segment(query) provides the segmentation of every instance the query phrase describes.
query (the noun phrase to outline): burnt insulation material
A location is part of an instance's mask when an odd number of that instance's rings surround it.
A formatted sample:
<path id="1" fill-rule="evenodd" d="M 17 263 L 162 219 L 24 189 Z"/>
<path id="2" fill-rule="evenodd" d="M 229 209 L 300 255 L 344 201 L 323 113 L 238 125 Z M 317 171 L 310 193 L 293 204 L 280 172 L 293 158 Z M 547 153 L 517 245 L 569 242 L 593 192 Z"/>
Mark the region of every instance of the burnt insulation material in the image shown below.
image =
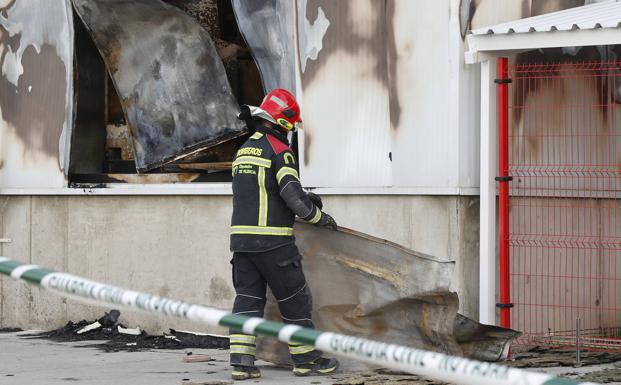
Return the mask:
<path id="1" fill-rule="evenodd" d="M 24 338 L 36 338 L 47 339 L 58 342 L 89 341 L 107 341 L 79 347 L 93 347 L 108 352 L 126 351 L 130 352 L 154 349 L 170 349 L 175 350 L 192 348 L 199 349 L 229 349 L 229 337 L 199 334 L 177 331 L 171 328 L 169 334 L 157 335 L 150 335 L 143 331 L 138 335 L 123 334 L 118 331 L 118 327 L 127 328 L 117 321 L 120 314 L 117 310 L 112 310 L 99 319 L 92 321 L 83 320 L 78 322 L 69 321 L 65 326 L 49 331 L 24 336 Z M 78 331 L 98 321 L 103 326 L 78 335 Z"/>

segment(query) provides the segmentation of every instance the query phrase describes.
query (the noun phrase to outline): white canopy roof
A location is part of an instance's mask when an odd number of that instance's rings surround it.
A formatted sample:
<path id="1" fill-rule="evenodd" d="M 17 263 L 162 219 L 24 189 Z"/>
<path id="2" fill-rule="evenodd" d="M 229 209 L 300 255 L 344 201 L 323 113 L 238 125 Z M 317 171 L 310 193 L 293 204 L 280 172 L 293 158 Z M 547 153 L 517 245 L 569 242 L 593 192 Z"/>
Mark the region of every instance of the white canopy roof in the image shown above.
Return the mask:
<path id="1" fill-rule="evenodd" d="M 470 63 L 479 62 L 484 54 L 501 55 L 510 51 L 523 51 L 541 48 L 560 47 L 621 44 L 621 1 L 615 0 L 610 0 L 537 16 L 508 22 L 474 30 L 467 36 L 468 50 L 465 54 L 466 62 Z"/>

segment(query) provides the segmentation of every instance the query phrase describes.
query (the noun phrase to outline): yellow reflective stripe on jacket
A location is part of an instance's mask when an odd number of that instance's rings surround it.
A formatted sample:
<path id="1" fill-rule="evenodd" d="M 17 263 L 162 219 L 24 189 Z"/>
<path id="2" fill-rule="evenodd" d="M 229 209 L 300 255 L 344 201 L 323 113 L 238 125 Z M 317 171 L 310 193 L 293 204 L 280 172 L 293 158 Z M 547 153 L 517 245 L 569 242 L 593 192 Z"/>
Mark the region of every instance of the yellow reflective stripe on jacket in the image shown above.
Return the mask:
<path id="1" fill-rule="evenodd" d="M 285 175 L 290 175 L 294 177 L 299 180 L 299 176 L 297 171 L 293 168 L 289 167 L 282 167 L 278 172 L 276 176 L 278 183 L 280 183 L 282 179 Z"/>
<path id="2" fill-rule="evenodd" d="M 231 345 L 230 348 L 230 353 L 235 354 L 244 354 L 253 355 L 253 357 L 256 353 L 256 349 L 254 346 L 236 345 Z"/>
<path id="3" fill-rule="evenodd" d="M 256 132 L 249 138 L 255 140 L 259 139 L 264 135 L 260 132 Z"/>
<path id="4" fill-rule="evenodd" d="M 289 350 L 290 354 L 294 355 L 298 355 L 305 354 L 311 352 L 315 350 L 314 346 L 310 345 L 302 345 L 300 346 L 289 346 Z"/>
<path id="5" fill-rule="evenodd" d="M 321 210 L 317 207 L 316 208 L 316 212 L 315 214 L 308 222 L 312 224 L 315 224 L 319 222 L 321 218 L 322 214 Z"/>
<path id="6" fill-rule="evenodd" d="M 294 155 L 289 152 L 285 152 L 283 156 L 286 165 L 287 164 L 295 164 L 295 160 Z"/>
<path id="7" fill-rule="evenodd" d="M 237 334 L 232 334 L 229 336 L 230 342 L 230 344 L 240 343 L 245 344 L 255 344 L 256 340 L 256 336 L 251 335 Z"/>
<path id="8" fill-rule="evenodd" d="M 258 226 L 243 226 L 237 225 L 235 226 L 231 226 L 231 234 L 240 234 L 263 235 L 288 236 L 293 236 L 293 228 L 287 227 L 280 227 Z"/>
<path id="9" fill-rule="evenodd" d="M 268 208 L 268 197 L 265 185 L 265 168 L 260 167 L 258 171 L 258 175 L 259 199 L 259 211 L 258 226 L 267 226 Z"/>
<path id="10" fill-rule="evenodd" d="M 237 158 L 236 158 L 232 165 L 233 167 L 237 166 L 241 164 L 252 164 L 261 167 L 271 168 L 271 160 L 259 157 L 251 156 L 241 156 Z"/>

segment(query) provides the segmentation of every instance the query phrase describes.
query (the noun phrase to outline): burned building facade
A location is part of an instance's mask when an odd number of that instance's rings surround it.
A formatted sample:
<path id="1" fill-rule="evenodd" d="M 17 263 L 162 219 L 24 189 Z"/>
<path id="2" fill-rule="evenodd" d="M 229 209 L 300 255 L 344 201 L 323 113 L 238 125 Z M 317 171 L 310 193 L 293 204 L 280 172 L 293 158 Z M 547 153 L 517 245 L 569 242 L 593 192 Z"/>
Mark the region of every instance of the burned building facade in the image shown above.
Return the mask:
<path id="1" fill-rule="evenodd" d="M 52 2 L 33 0 L 0 0 L 0 239 L 0 254 L 122 286 L 227 308 L 235 297 L 230 281 L 228 238 L 231 209 L 230 160 L 249 132 L 235 117 L 239 104 L 258 104 L 265 90 L 281 86 L 293 90 L 300 101 L 305 128 L 292 140 L 301 162 L 300 175 L 304 186 L 323 196 L 326 207 L 339 224 L 433 256 L 439 261 L 455 261 L 449 288 L 459 294 L 461 314 L 477 319 L 479 308 L 479 154 L 480 86 L 478 69 L 464 64 L 465 38 L 470 29 L 583 5 L 585 1 L 510 0 L 501 5 L 495 0 L 341 0 L 272 0 L 245 2 L 240 0 L 132 1 L 65 0 Z M 63 300 L 7 280 L 1 280 L 0 326 L 42 327 L 97 315 L 99 310 Z M 540 60 L 573 60 L 581 55 L 614 55 L 615 50 L 545 50 L 512 58 L 515 62 L 527 62 L 537 55 Z M 169 328 L 169 321 L 132 313 L 127 321 L 152 330 Z M 320 292 L 321 281 L 311 282 L 314 292 Z"/>

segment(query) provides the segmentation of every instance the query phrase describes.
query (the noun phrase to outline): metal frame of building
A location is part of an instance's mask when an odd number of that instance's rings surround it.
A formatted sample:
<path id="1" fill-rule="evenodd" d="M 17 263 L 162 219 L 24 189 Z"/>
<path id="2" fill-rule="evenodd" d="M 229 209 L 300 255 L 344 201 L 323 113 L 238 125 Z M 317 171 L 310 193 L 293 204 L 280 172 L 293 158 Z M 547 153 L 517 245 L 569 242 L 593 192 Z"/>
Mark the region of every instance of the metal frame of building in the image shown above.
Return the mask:
<path id="1" fill-rule="evenodd" d="M 611 0 L 538 16 L 522 19 L 474 30 L 467 37 L 468 51 L 464 53 L 466 64 L 480 64 L 481 77 L 480 130 L 480 271 L 479 298 L 479 322 L 486 324 L 496 324 L 496 318 L 496 234 L 496 183 L 494 178 L 497 174 L 497 133 L 495 128 L 497 112 L 496 105 L 496 87 L 494 80 L 497 74 L 495 59 L 499 57 L 542 48 L 605 45 L 621 44 L 621 1 Z"/>

